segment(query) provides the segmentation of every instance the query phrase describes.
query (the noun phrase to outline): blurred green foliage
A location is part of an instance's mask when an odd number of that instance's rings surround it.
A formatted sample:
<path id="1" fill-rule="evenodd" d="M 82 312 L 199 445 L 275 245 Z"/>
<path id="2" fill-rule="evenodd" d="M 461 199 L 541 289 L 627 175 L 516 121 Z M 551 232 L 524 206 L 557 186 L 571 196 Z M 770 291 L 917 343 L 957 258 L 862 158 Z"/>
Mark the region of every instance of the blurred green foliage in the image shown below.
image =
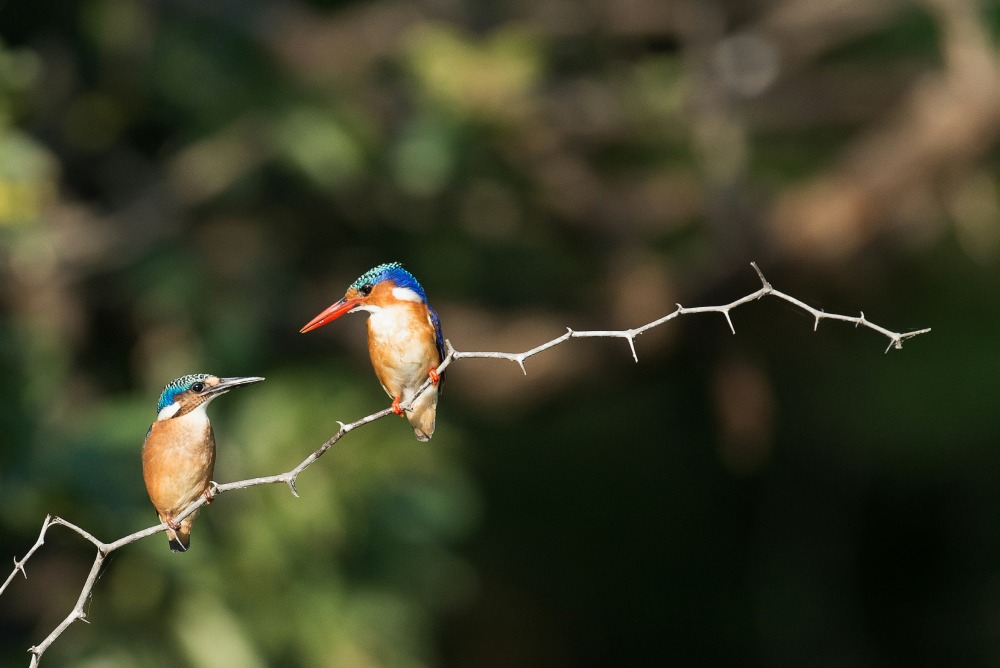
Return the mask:
<path id="1" fill-rule="evenodd" d="M 387 418 L 350 434 L 299 479 L 299 500 L 277 486 L 227 494 L 198 517 L 189 554 L 173 555 L 160 535 L 115 552 L 88 602 L 88 624 L 75 624 L 45 654 L 43 666 L 247 666 L 996 665 L 1000 611 L 1000 430 L 995 419 L 1000 241 L 998 8 L 991 2 L 648 1 L 411 3 L 362 1 L 209 3 L 88 0 L 72 3 L 7 1 L 0 14 L 0 556 L 23 556 L 48 513 L 60 515 L 109 541 L 155 522 L 141 479 L 139 452 L 161 386 L 183 373 L 262 374 L 268 381 L 213 403 L 221 482 L 289 470 L 346 422 L 388 405 L 368 365 L 360 317 L 302 337 L 296 330 L 371 265 L 399 259 L 420 278 L 457 349 L 523 351 L 572 328 L 625 328 L 653 320 L 675 307 L 727 302 L 759 287 L 747 263 L 757 260 L 776 287 L 832 312 L 857 312 L 892 329 L 935 328 L 888 355 L 874 333 L 825 322 L 814 334 L 809 316 L 767 300 L 734 311 L 735 337 L 720 317 L 687 316 L 640 337 L 636 365 L 622 341 L 573 341 L 527 361 L 527 378 L 513 365 L 465 359 L 450 370 L 433 442 L 417 445 L 404 422 Z M 0 665 L 18 665 L 72 607 L 93 556 L 79 536 L 57 529 L 0 601 Z"/>

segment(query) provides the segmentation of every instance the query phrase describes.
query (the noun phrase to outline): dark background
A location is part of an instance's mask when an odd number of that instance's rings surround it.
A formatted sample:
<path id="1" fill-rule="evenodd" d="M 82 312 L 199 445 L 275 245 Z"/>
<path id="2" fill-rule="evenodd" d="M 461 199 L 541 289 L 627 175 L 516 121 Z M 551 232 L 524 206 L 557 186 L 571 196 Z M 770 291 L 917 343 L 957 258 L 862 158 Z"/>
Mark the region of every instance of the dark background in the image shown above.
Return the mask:
<path id="1" fill-rule="evenodd" d="M 463 360 L 451 367 L 433 442 L 419 445 L 403 421 L 388 418 L 350 434 L 299 479 L 300 500 L 278 485 L 226 494 L 198 518 L 190 553 L 175 556 L 157 535 L 113 554 L 87 606 L 90 624 L 75 624 L 48 650 L 42 665 L 97 666 L 990 666 L 1000 664 L 1000 436 L 995 406 L 1000 385 L 1000 184 L 997 167 L 1000 126 L 1000 11 L 994 2 L 776 0 L 276 1 L 0 1 L 0 559 L 24 555 L 50 512 L 110 541 L 155 522 L 141 479 L 139 450 L 162 385 L 186 372 L 266 376 L 268 382 L 227 395 L 210 408 L 219 443 L 218 481 L 288 471 L 346 422 L 389 405 L 366 360 L 363 318 L 353 316 L 303 337 L 296 331 L 373 264 L 399 259 L 421 280 L 457 349 L 524 351 L 565 331 L 635 327 L 684 306 L 726 303 L 758 289 L 754 260 L 777 288 L 831 312 L 858 314 L 896 331 L 933 327 L 897 352 L 878 333 L 812 317 L 770 298 L 734 310 L 735 337 L 720 315 L 684 316 L 638 338 L 638 365 L 622 340 L 575 340 L 528 360 L 526 377 L 510 362 Z M 18 666 L 73 606 L 93 557 L 92 545 L 58 527 L 0 600 L 0 665 Z"/>

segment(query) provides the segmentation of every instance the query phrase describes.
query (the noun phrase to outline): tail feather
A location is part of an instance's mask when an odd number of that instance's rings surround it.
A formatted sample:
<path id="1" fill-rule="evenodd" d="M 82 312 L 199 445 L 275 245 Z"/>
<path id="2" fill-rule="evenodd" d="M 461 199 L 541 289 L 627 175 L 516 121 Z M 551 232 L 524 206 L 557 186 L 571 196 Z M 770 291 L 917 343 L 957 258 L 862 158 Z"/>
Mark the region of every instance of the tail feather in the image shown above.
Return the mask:
<path id="1" fill-rule="evenodd" d="M 176 532 L 172 530 L 168 529 L 166 533 L 168 538 L 170 550 L 173 552 L 185 552 L 189 549 L 190 543 L 190 525 L 185 526 L 182 522 L 181 528 Z"/>
<path id="2" fill-rule="evenodd" d="M 407 416 L 418 441 L 425 442 L 430 440 L 435 430 L 437 401 L 438 395 L 437 388 L 431 387 L 415 401 L 412 410 Z"/>
<path id="3" fill-rule="evenodd" d="M 191 545 L 191 533 L 184 534 L 179 531 L 175 533 L 172 531 L 167 531 L 167 538 L 169 539 L 170 549 L 171 552 L 187 552 L 187 550 Z"/>
<path id="4" fill-rule="evenodd" d="M 194 513 L 180 522 L 179 529 L 175 530 L 168 528 L 165 533 L 168 539 L 169 548 L 173 552 L 185 552 L 189 549 L 190 543 L 190 533 L 194 517 Z M 161 522 L 166 522 L 166 516 L 157 512 Z"/>

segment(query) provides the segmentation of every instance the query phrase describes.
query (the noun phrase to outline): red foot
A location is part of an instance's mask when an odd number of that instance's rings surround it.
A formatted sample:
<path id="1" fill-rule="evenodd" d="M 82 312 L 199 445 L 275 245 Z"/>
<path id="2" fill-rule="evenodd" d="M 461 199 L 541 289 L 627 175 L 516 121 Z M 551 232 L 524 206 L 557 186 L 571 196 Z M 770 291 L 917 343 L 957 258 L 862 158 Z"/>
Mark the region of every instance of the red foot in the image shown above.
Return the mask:
<path id="1" fill-rule="evenodd" d="M 392 404 L 392 409 L 395 414 L 401 416 L 404 414 L 404 410 L 400 406 L 400 397 L 394 397 Z"/>
<path id="2" fill-rule="evenodd" d="M 428 374 L 432 383 L 436 385 L 440 382 L 440 375 L 435 368 L 430 369 Z"/>
<path id="3" fill-rule="evenodd" d="M 178 531 L 181 527 L 180 523 L 175 521 L 172 516 L 168 515 L 165 520 L 166 524 L 171 530 Z"/>
<path id="4" fill-rule="evenodd" d="M 215 482 L 211 482 L 209 486 L 203 494 L 206 500 L 206 505 L 210 505 L 214 499 L 217 493 L 217 487 Z"/>

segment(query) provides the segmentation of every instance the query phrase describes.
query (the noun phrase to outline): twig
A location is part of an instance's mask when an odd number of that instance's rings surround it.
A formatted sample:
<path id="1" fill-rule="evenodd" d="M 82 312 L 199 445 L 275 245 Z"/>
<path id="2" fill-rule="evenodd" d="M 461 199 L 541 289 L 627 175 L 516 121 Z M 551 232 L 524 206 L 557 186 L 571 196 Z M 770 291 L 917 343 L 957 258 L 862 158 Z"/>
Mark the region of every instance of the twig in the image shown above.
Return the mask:
<path id="1" fill-rule="evenodd" d="M 886 352 L 893 348 L 900 349 L 904 340 L 932 331 L 930 328 L 901 333 L 893 332 L 866 319 L 863 312 L 857 317 L 828 313 L 810 306 L 798 299 L 773 288 L 756 264 L 750 262 L 763 286 L 759 290 L 727 304 L 717 306 L 687 307 L 677 304 L 676 310 L 654 321 L 632 329 L 612 331 L 576 331 L 569 329 L 564 334 L 525 352 L 517 353 L 487 352 L 454 352 L 454 359 L 476 358 L 506 359 L 516 363 L 526 375 L 524 363 L 526 359 L 558 345 L 571 338 L 623 338 L 627 340 L 634 360 L 638 362 L 635 346 L 635 338 L 644 332 L 659 326 L 682 315 L 705 313 L 719 313 L 723 315 L 732 333 L 736 333 L 729 312 L 744 304 L 770 296 L 789 302 L 815 317 L 814 332 L 818 327 L 820 320 L 827 319 L 844 321 L 869 328 L 887 337 L 889 342 Z"/>
<path id="2" fill-rule="evenodd" d="M 761 282 L 761 288 L 737 300 L 718 306 L 684 307 L 679 304 L 674 311 L 654 321 L 632 329 L 580 331 L 569 329 L 562 335 L 526 351 L 518 353 L 457 351 L 446 339 L 446 356 L 437 368 L 439 375 L 456 360 L 475 358 L 502 359 L 515 362 L 526 375 L 525 360 L 573 338 L 622 338 L 627 340 L 634 360 L 638 362 L 634 340 L 642 333 L 683 315 L 707 313 L 719 313 L 723 315 L 731 331 L 736 334 L 729 312 L 742 305 L 770 295 L 790 303 L 814 316 L 814 331 L 823 319 L 838 320 L 869 328 L 888 338 L 889 342 L 886 352 L 893 348 L 900 349 L 904 340 L 929 332 L 929 328 L 900 333 L 894 332 L 869 321 L 863 312 L 857 317 L 827 313 L 773 288 L 755 263 L 751 263 Z M 64 526 L 78 533 L 98 548 L 94 562 L 74 608 L 43 641 L 28 650 L 32 655 L 30 667 L 37 666 L 43 653 L 66 628 L 77 620 L 87 620 L 83 608 L 92 591 L 105 558 L 111 552 L 146 537 L 165 531 L 168 527 L 163 523 L 135 532 L 109 543 L 103 543 L 85 530 L 59 517 L 46 516 L 36 542 L 21 560 L 14 559 L 14 569 L 0 587 L 1 596 L 18 572 L 27 577 L 25 564 L 43 544 L 48 529 L 54 525 Z M 173 519 L 178 522 L 192 514 L 207 502 L 224 493 L 262 485 L 286 484 L 294 496 L 298 497 L 296 482 L 299 475 L 312 465 L 347 433 L 394 413 L 392 408 L 386 408 L 349 423 L 340 422 L 340 430 L 291 470 L 279 474 L 220 484 L 212 482 L 208 492 L 190 504 Z M 431 384 L 429 377 L 408 401 L 399 405 L 405 410 L 410 410 L 413 403 Z"/>

